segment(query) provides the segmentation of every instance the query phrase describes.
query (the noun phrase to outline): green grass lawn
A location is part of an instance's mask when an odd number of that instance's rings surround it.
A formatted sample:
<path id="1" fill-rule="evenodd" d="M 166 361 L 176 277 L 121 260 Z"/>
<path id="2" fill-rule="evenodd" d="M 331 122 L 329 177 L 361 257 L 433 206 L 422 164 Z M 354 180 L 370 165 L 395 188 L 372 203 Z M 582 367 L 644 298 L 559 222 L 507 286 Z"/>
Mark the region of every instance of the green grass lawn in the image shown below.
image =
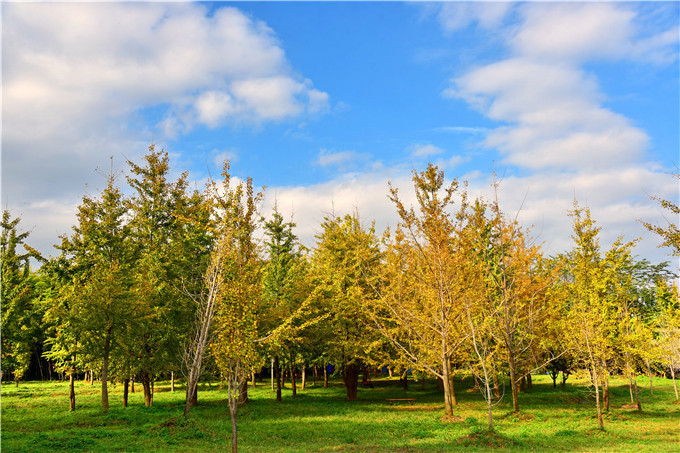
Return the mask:
<path id="1" fill-rule="evenodd" d="M 340 382 L 334 381 L 329 388 L 309 386 L 293 400 L 289 385 L 284 391 L 284 400 L 277 404 L 267 382 L 248 392 L 252 402 L 238 412 L 239 450 L 245 452 L 264 452 L 349 451 L 353 452 L 488 451 L 493 448 L 505 451 L 627 451 L 680 452 L 680 405 L 675 404 L 671 381 L 655 379 L 654 396 L 650 395 L 647 381 L 640 378 L 643 413 L 620 407 L 631 402 L 624 379 L 612 378 L 612 410 L 605 416 L 605 432 L 597 430 L 594 403 L 581 381 L 570 382 L 565 391 L 552 388 L 552 381 L 546 376 L 535 376 L 533 389 L 520 394 L 521 414 L 511 413 L 509 393 L 493 410 L 498 436 L 490 436 L 485 432 L 486 422 L 485 404 L 479 392 L 471 390 L 470 380 L 456 381 L 458 401 L 454 419 L 443 417 L 443 398 L 433 381 L 428 381 L 425 390 L 411 380 L 409 390 L 404 392 L 393 379 L 374 380 L 375 389 L 359 389 L 359 401 L 347 402 Z M 122 385 L 111 388 L 109 413 L 101 414 L 99 384 L 77 383 L 77 411 L 68 412 L 68 382 L 29 382 L 16 387 L 12 384 L 2 384 L 1 448 L 3 452 L 102 451 L 229 451 L 231 447 L 231 429 L 225 391 L 218 390 L 217 385 L 201 386 L 198 405 L 187 419 L 183 418 L 183 387 L 172 393 L 167 382 L 157 383 L 153 407 L 145 409 L 140 385 L 130 397 L 128 408 L 122 408 Z M 416 398 L 415 405 L 387 405 L 386 398 Z"/>

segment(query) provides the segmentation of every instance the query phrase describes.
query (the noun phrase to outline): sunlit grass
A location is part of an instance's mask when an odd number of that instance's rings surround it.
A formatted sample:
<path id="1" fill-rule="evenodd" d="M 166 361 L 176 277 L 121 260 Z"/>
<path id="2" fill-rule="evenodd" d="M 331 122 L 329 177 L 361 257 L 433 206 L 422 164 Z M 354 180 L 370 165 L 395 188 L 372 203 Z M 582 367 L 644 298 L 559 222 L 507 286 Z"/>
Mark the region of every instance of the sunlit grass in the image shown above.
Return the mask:
<path id="1" fill-rule="evenodd" d="M 238 412 L 239 448 L 245 452 L 279 451 L 284 452 L 319 451 L 383 452 L 438 451 L 488 451 L 493 448 L 508 451 L 627 451 L 680 452 L 680 405 L 674 403 L 671 381 L 657 378 L 653 397 L 647 388 L 640 389 L 644 412 L 620 408 L 630 402 L 625 380 L 617 378 L 612 379 L 612 408 L 605 418 L 605 432 L 598 431 L 592 398 L 581 382 L 570 382 L 565 390 L 552 388 L 552 382 L 546 376 L 535 376 L 533 389 L 520 394 L 521 413 L 511 413 L 509 394 L 494 409 L 495 433 L 489 433 L 484 403 L 480 394 L 470 390 L 471 380 L 456 381 L 458 401 L 454 417 L 444 417 L 442 395 L 433 381 L 428 381 L 425 390 L 412 381 L 407 392 L 388 379 L 376 379 L 374 389 L 360 389 L 358 402 L 346 402 L 344 389 L 337 380 L 328 388 L 310 386 L 293 399 L 289 388 L 284 390 L 284 401 L 277 403 L 266 382 L 248 392 L 252 402 Z M 182 415 L 184 394 L 182 385 L 173 394 L 166 383 L 157 383 L 153 408 L 144 408 L 141 390 L 129 395 L 129 407 L 122 408 L 122 385 L 111 388 L 111 408 L 107 414 L 101 414 L 99 385 L 77 382 L 77 411 L 68 412 L 68 382 L 34 382 L 2 386 L 2 451 L 50 452 L 57 451 L 230 451 L 231 431 L 225 391 L 219 391 L 216 384 L 201 386 L 198 403 L 187 420 Z M 386 398 L 416 398 L 415 405 L 387 405 Z"/>

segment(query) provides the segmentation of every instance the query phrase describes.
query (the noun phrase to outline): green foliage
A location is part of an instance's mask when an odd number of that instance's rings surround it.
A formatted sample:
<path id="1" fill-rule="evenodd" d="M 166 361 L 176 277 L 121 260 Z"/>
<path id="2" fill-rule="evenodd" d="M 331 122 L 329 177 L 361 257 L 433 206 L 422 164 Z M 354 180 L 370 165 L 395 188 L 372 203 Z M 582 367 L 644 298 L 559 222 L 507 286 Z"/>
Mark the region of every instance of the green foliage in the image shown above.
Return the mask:
<path id="1" fill-rule="evenodd" d="M 4 209 L 2 219 L 2 233 L 0 241 L 1 276 L 0 285 L 2 314 L 1 318 L 2 346 L 1 366 L 3 375 L 12 373 L 17 384 L 28 368 L 34 343 L 41 336 L 41 320 L 42 314 L 36 304 L 36 278 L 31 274 L 30 265 L 30 258 L 40 261 L 43 259 L 37 251 L 24 242 L 31 232 L 18 232 L 19 218 L 12 219 L 9 211 Z"/>

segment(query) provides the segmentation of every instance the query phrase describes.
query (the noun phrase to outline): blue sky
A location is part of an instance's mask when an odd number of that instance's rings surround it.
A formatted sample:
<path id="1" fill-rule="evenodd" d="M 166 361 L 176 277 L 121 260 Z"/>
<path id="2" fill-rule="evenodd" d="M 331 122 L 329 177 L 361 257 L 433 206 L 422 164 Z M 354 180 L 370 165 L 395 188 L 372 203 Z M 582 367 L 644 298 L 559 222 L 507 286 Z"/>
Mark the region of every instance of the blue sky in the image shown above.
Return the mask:
<path id="1" fill-rule="evenodd" d="M 379 229 L 396 224 L 394 210 L 387 198 L 388 179 L 409 199 L 411 170 L 424 168 L 429 160 L 439 164 L 449 176 L 468 180 L 472 194 L 488 196 L 491 169 L 504 176 L 500 191 L 502 207 L 531 229 L 549 254 L 570 248 L 568 212 L 575 197 L 590 208 L 601 227 L 605 245 L 622 233 L 627 239 L 642 238 L 635 252 L 654 261 L 668 259 L 655 237 L 644 231 L 637 219 L 663 223 L 669 220 L 648 194 L 678 200 L 678 183 L 666 173 L 679 165 L 679 3 L 472 3 L 321 2 L 110 3 L 3 3 L 3 86 L 2 199 L 33 233 L 30 241 L 48 255 L 59 234 L 68 233 L 83 193 L 94 193 L 105 184 L 95 168 L 108 169 L 111 155 L 117 168 L 125 171 L 125 158 L 139 161 L 152 139 L 170 153 L 176 174 L 186 169 L 201 188 L 209 174 L 218 175 L 221 159 L 230 157 L 234 173 L 267 185 L 267 211 L 276 199 L 281 210 L 295 219 L 302 242 L 311 247 L 323 216 L 332 210 L 339 215 L 357 208 L 367 221 L 375 220 Z"/>

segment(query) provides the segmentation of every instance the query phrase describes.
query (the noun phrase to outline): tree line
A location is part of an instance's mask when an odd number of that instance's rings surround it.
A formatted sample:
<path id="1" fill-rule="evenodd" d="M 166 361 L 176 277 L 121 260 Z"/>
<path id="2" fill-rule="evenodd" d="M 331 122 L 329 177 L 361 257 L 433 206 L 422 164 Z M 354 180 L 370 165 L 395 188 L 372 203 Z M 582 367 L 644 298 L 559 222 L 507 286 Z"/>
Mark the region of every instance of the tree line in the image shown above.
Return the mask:
<path id="1" fill-rule="evenodd" d="M 295 396 L 297 371 L 316 370 L 333 363 L 341 373 L 349 401 L 357 398 L 360 375 L 387 365 L 402 374 L 408 370 L 439 378 L 446 414 L 453 414 L 456 402 L 453 374 L 472 374 L 487 404 L 489 428 L 493 427 L 492 409 L 508 382 L 514 411 L 520 411 L 520 388 L 539 370 L 565 382 L 571 373 L 586 373 L 592 385 L 600 429 L 609 404 L 608 379 L 613 372 L 630 378 L 631 398 L 642 409 L 635 380 L 640 374 L 667 373 L 674 381 L 680 361 L 680 300 L 669 263 L 653 264 L 633 257 L 635 242 L 620 238 L 604 251 L 598 241 L 600 230 L 588 209 L 575 202 L 571 213 L 573 249 L 556 256 L 545 256 L 527 229 L 503 211 L 497 199 L 471 198 L 465 183 L 447 179 L 433 164 L 412 176 L 417 205 L 407 207 L 395 186 L 387 189 L 400 220 L 394 231 L 379 232 L 360 220 L 359 212 L 325 216 L 311 250 L 300 244 L 293 221 L 286 221 L 276 207 L 266 219 L 262 214 L 263 191 L 256 191 L 251 178 L 241 181 L 231 177 L 229 163 L 225 161 L 221 181 L 211 181 L 204 190 L 190 189 L 186 172 L 172 181 L 168 154 L 152 145 L 140 165 L 128 160 L 127 196 L 112 171 L 101 193 L 83 196 L 72 233 L 61 237 L 58 256 L 45 258 L 27 244 L 28 233 L 19 231 L 19 219 L 4 210 L 2 222 L 2 378 L 20 381 L 31 365 L 60 373 L 70 380 L 70 409 L 76 409 L 74 380 L 84 375 L 101 380 L 102 411 L 109 410 L 108 382 L 123 383 L 125 406 L 129 388 L 140 382 L 146 407 L 153 405 L 153 384 L 160 378 L 186 377 L 186 416 L 197 401 L 198 381 L 207 374 L 218 376 L 226 385 L 236 449 L 236 411 L 247 399 L 247 381 L 264 367 L 271 368 L 276 397 L 280 401 L 284 373 L 289 373 Z M 663 238 L 676 257 L 680 254 L 677 226 L 644 224 Z M 677 205 L 657 198 L 662 208 L 678 214 Z M 43 262 L 37 271 L 29 267 L 31 258 Z"/>

